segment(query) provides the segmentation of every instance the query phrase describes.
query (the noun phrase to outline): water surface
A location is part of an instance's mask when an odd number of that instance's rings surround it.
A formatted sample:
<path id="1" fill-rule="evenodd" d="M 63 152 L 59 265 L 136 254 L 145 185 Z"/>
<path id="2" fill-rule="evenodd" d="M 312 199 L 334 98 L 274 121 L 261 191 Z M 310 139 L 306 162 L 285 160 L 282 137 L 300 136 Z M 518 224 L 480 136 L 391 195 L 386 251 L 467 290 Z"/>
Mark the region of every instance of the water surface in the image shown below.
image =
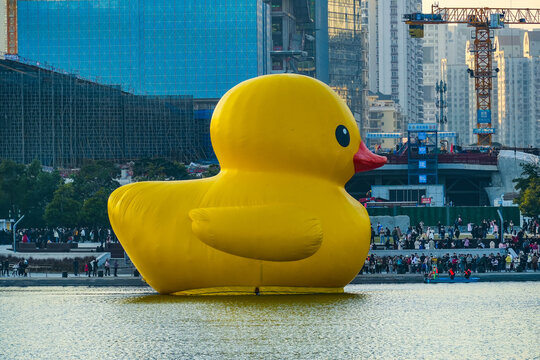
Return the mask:
<path id="1" fill-rule="evenodd" d="M 343 295 L 185 297 L 161 296 L 142 288 L 31 287 L 30 288 L 0 288 L 0 359 L 56 359 L 60 358 L 103 359 L 361 359 L 371 358 L 392 359 L 452 358 L 458 359 L 540 359 L 538 340 L 540 328 L 540 283 L 508 283 L 441 284 L 349 285 Z"/>

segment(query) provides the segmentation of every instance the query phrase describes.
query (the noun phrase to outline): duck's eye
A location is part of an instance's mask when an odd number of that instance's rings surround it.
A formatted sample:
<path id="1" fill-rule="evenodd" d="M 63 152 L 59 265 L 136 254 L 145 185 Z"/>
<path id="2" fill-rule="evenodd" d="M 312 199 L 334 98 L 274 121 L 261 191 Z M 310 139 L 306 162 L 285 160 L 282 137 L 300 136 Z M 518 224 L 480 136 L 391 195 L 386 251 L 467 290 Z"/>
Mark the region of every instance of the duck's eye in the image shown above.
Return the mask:
<path id="1" fill-rule="evenodd" d="M 341 125 L 340 125 L 336 128 L 335 135 L 338 142 L 342 147 L 346 147 L 349 145 L 350 141 L 350 135 L 348 130 L 345 126 Z"/>

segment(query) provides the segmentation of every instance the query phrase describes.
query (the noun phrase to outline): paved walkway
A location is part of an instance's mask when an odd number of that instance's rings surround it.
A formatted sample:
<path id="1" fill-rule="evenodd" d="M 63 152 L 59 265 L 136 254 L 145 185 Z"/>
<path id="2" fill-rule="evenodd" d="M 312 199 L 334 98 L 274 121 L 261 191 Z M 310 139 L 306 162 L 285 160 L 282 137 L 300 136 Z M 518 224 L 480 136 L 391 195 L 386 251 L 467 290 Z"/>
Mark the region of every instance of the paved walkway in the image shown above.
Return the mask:
<path id="1" fill-rule="evenodd" d="M 71 252 L 18 252 L 14 253 L 11 249 L 12 249 L 12 245 L 0 245 L 0 256 L 14 256 L 22 258 L 45 259 L 56 259 L 60 260 L 66 258 L 71 259 L 89 257 L 94 257 L 103 254 L 103 252 L 96 252 L 96 248 L 101 244 L 99 243 L 79 243 L 77 251 Z"/>
<path id="2" fill-rule="evenodd" d="M 423 283 L 424 274 L 393 274 L 382 273 L 380 274 L 368 274 L 358 275 L 353 279 L 352 284 L 365 284 L 388 283 Z M 540 271 L 534 272 L 528 271 L 526 272 L 499 272 L 477 273 L 473 273 L 470 277 L 479 277 L 481 282 L 523 281 L 540 281 Z M 443 277 L 448 276 L 445 274 L 440 275 Z"/>
<path id="3" fill-rule="evenodd" d="M 135 277 L 132 275 L 120 275 L 117 277 L 100 277 L 74 276 L 71 272 L 67 278 L 62 278 L 61 274 L 57 273 L 51 274 L 43 274 L 35 273 L 28 277 L 0 277 L 0 287 L 6 287 L 15 286 L 19 287 L 38 286 L 81 286 L 104 287 L 114 286 L 118 287 L 131 286 L 137 286 L 148 287 L 141 277 Z M 357 275 L 351 284 L 370 284 L 393 283 L 423 283 L 423 274 L 384 274 L 369 274 Z M 529 272 L 513 272 L 509 273 L 503 272 L 479 273 L 473 273 L 472 277 L 479 277 L 481 282 L 522 281 L 540 281 L 540 272 Z"/>
<path id="4" fill-rule="evenodd" d="M 19 287 L 38 286 L 82 286 L 105 287 L 114 286 L 118 287 L 129 286 L 148 286 L 140 276 L 136 277 L 132 275 L 120 274 L 116 277 L 112 276 L 96 277 L 89 277 L 82 274 L 79 276 L 74 276 L 73 273 L 69 273 L 67 278 L 62 277 L 61 273 L 33 273 L 28 277 L 21 277 L 17 276 L 13 277 L 0 277 L 0 287 L 8 287 L 15 286 Z"/>

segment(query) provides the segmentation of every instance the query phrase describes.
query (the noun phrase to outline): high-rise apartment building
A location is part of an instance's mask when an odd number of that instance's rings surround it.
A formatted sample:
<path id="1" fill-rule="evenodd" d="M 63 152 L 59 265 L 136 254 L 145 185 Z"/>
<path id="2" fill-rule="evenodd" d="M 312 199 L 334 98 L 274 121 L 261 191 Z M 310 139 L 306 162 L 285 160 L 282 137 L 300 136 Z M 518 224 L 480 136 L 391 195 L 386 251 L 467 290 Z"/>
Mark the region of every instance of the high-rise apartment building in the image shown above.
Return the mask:
<path id="1" fill-rule="evenodd" d="M 528 32 L 529 36 L 529 52 L 531 57 L 540 57 L 540 29 L 536 29 L 536 30 Z"/>
<path id="2" fill-rule="evenodd" d="M 539 146 L 540 125 L 540 102 L 537 95 L 540 88 L 539 61 L 531 55 L 529 44 L 529 35 L 535 33 L 520 29 L 511 28 L 496 30 L 494 39 L 493 66 L 494 72 L 493 85 L 491 93 L 491 111 L 492 125 L 496 132 L 492 137 L 492 141 L 503 146 L 522 147 Z M 475 144 L 476 139 L 472 132 L 476 125 L 476 92 L 473 78 L 468 76 L 468 86 L 459 85 L 467 83 L 463 79 L 464 73 L 459 62 L 452 66 L 449 62 L 443 66 L 444 76 L 448 83 L 448 119 L 449 130 L 458 132 L 462 144 Z M 465 47 L 466 65 L 463 70 L 474 69 L 474 54 L 468 51 L 473 43 L 470 39 Z M 464 111 L 468 96 L 468 116 Z M 449 55 L 455 51 L 448 51 Z"/>
<path id="3" fill-rule="evenodd" d="M 533 80 L 538 76 L 534 73 L 537 62 L 531 58 L 529 48 L 529 32 L 519 29 L 503 29 L 496 34 L 495 39 L 494 67 L 498 68 L 495 84 L 497 91 L 496 96 L 493 102 L 497 109 L 497 116 L 493 118 L 498 132 L 498 140 L 502 145 L 520 147 L 539 146 L 540 142 L 538 138 L 537 127 L 539 113 L 536 108 L 537 100 L 536 85 Z"/>
<path id="4" fill-rule="evenodd" d="M 426 25 L 424 29 L 423 48 L 423 73 L 424 117 L 424 122 L 436 122 L 438 110 L 436 103 L 438 99 L 438 95 L 436 91 L 436 84 L 439 84 L 442 79 L 441 74 L 441 60 L 447 58 L 447 47 L 448 25 Z"/>
<path id="5" fill-rule="evenodd" d="M 470 118 L 469 109 L 470 100 L 469 95 L 469 75 L 467 72 L 468 67 L 465 63 L 459 64 L 453 64 L 449 63 L 448 59 L 442 59 L 441 64 L 441 76 L 447 87 L 446 98 L 446 116 L 447 122 L 444 128 L 449 131 L 456 132 L 458 136 L 458 144 L 467 145 L 472 144 L 472 123 Z"/>
<path id="6" fill-rule="evenodd" d="M 421 11 L 421 0 L 363 0 L 365 14 L 362 19 L 367 20 L 369 43 L 369 90 L 374 93 L 379 92 L 386 95 L 390 95 L 392 99 L 399 104 L 408 122 L 422 122 L 424 118 L 423 99 L 423 57 L 422 40 L 409 37 L 407 25 L 402 20 L 403 14 Z"/>
<path id="7" fill-rule="evenodd" d="M 536 56 L 531 58 L 531 69 L 532 73 L 530 79 L 532 88 L 531 90 L 531 94 L 533 98 L 531 107 L 534 109 L 535 113 L 536 132 L 534 136 L 536 140 L 533 146 L 540 147 L 540 96 L 537 95 L 540 94 L 540 56 Z"/>
<path id="8" fill-rule="evenodd" d="M 473 141 L 473 134 L 472 130 L 476 120 L 471 118 L 470 109 L 470 96 L 474 95 L 474 86 L 471 91 L 469 82 L 470 80 L 466 59 L 470 54 L 468 47 L 468 42 L 470 38 L 471 29 L 462 23 L 455 26 L 445 26 L 439 25 L 439 27 L 446 27 L 447 31 L 445 49 L 446 47 L 446 58 L 441 59 L 441 79 L 445 82 L 447 87 L 446 98 L 446 116 L 447 122 L 444 128 L 458 134 L 458 143 L 464 145 L 470 145 Z"/>

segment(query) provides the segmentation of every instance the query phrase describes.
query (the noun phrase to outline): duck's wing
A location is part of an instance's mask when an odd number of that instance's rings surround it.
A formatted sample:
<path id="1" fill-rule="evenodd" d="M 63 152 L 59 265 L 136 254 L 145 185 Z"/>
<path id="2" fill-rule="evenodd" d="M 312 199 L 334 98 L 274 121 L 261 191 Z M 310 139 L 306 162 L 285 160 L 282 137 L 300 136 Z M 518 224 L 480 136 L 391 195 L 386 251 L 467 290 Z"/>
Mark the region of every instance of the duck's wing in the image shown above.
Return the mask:
<path id="1" fill-rule="evenodd" d="M 191 210 L 189 215 L 192 220 L 192 230 L 201 241 L 214 248 L 235 255 L 253 259 L 273 261 L 291 261 L 304 259 L 314 254 L 320 248 L 323 237 L 321 222 L 318 218 L 308 211 L 291 205 L 270 205 L 266 206 L 203 208 Z"/>

